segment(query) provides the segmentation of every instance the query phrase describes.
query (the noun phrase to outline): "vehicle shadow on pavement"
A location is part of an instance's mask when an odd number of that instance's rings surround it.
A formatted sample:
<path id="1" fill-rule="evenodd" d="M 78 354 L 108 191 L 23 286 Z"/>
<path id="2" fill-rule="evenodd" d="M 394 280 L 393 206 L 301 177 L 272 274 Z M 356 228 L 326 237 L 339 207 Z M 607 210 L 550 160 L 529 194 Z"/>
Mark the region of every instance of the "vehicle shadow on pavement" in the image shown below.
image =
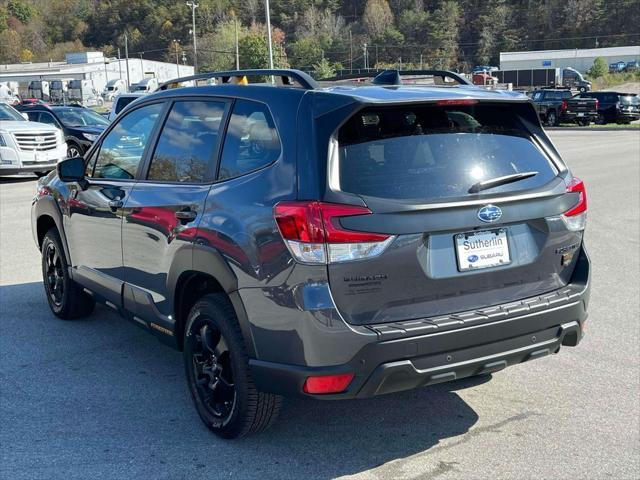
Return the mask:
<path id="1" fill-rule="evenodd" d="M 286 398 L 279 421 L 266 433 L 235 441 L 221 441 L 202 425 L 192 405 L 184 379 L 181 355 L 100 305 L 90 318 L 66 322 L 55 318 L 47 307 L 40 281 L 26 284 L 0 286 L 0 408 L 0 455 L 7 478 L 58 478 L 112 478 L 117 464 L 117 478 L 330 478 L 362 472 L 394 460 L 425 452 L 447 438 L 464 434 L 479 420 L 477 414 L 454 390 L 473 386 L 489 380 L 482 377 L 364 400 L 324 401 L 301 398 Z"/>
<path id="2" fill-rule="evenodd" d="M 0 176 L 0 184 L 9 183 L 23 183 L 37 180 L 37 177 L 33 175 L 27 175 L 23 176 Z"/>

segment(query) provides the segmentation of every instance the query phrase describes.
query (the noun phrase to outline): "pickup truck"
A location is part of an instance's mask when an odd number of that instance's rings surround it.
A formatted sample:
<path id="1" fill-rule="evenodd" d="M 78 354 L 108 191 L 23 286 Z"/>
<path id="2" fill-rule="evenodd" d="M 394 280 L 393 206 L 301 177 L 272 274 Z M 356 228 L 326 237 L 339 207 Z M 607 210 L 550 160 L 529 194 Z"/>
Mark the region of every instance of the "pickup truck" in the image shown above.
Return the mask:
<path id="1" fill-rule="evenodd" d="M 580 125 L 585 126 L 596 120 L 598 113 L 598 103 L 597 99 L 585 98 L 574 98 L 570 90 L 566 89 L 544 89 L 534 91 L 531 96 L 537 112 L 542 122 L 549 126 L 555 126 L 562 122 L 574 122 Z"/>

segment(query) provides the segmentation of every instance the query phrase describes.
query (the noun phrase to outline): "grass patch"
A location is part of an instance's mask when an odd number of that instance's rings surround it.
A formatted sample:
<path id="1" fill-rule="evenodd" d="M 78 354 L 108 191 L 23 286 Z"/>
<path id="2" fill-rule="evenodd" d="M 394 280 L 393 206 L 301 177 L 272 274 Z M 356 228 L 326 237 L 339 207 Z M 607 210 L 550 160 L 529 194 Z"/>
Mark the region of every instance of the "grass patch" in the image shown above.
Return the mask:
<path id="1" fill-rule="evenodd" d="M 597 78 L 589 78 L 593 86 L 593 90 L 599 90 L 611 87 L 617 85 L 632 82 L 640 82 L 640 70 L 633 72 L 609 73 Z"/>

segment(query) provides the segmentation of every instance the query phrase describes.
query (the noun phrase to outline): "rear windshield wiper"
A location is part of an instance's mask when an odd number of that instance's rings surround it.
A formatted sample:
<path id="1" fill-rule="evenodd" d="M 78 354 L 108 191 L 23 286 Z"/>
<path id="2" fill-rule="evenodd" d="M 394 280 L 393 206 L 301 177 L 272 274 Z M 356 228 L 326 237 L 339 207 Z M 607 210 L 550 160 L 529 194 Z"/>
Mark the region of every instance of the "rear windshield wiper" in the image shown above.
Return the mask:
<path id="1" fill-rule="evenodd" d="M 538 174 L 538 172 L 534 171 L 527 172 L 517 173 L 509 175 L 481 181 L 474 184 L 469 188 L 468 193 L 477 193 L 484 190 L 507 184 L 515 182 L 529 178 L 534 176 Z"/>

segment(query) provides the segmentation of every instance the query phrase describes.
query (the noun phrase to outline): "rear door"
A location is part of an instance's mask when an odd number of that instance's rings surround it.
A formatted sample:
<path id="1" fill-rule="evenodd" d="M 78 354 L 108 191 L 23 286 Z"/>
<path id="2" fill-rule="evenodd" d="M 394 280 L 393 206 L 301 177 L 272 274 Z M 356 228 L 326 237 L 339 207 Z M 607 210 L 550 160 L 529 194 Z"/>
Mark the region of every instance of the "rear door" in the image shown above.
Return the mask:
<path id="1" fill-rule="evenodd" d="M 582 233 L 568 231 L 559 216 L 570 208 L 577 198 L 566 194 L 565 168 L 546 145 L 527 131 L 536 119 L 529 104 L 463 102 L 368 107 L 355 114 L 339 130 L 335 139 L 337 144 L 330 161 L 330 178 L 337 178 L 331 188 L 360 196 L 372 213 L 339 218 L 341 228 L 359 232 L 373 232 L 393 236 L 393 241 L 380 252 L 362 260 L 330 263 L 328 267 L 332 295 L 341 313 L 350 323 L 369 324 L 421 318 L 466 311 L 506 303 L 558 289 L 567 283 L 573 268 L 573 262 L 562 263 L 561 249 L 579 246 Z M 506 176 L 521 179 L 503 183 L 491 181 Z"/>
<path id="2" fill-rule="evenodd" d="M 172 266 L 177 262 L 190 268 L 191 262 L 191 246 L 196 237 L 196 231 L 204 210 L 204 203 L 215 175 L 219 154 L 222 133 L 229 103 L 221 99 L 179 99 L 172 103 L 140 181 L 133 187 L 124 210 L 123 239 L 123 259 L 128 290 L 124 292 L 126 308 L 145 321 L 150 321 L 171 315 L 173 302 L 173 293 L 168 286 Z M 170 321 L 164 328 L 171 328 Z"/>

